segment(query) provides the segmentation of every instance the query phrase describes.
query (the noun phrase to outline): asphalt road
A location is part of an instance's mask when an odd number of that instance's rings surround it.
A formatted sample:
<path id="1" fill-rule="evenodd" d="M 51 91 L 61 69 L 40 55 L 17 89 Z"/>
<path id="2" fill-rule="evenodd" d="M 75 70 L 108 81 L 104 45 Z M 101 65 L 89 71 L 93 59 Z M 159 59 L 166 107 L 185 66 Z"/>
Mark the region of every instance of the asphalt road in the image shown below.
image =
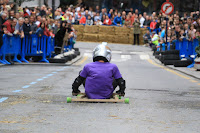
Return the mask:
<path id="1" fill-rule="evenodd" d="M 200 129 L 200 81 L 164 67 L 155 63 L 148 54 L 151 53 L 150 49 L 142 46 L 120 45 L 109 44 L 113 52 L 112 59 L 112 63 L 117 64 L 127 84 L 126 97 L 130 98 L 130 104 L 118 103 L 66 103 L 66 97 L 71 95 L 71 85 L 84 65 L 92 61 L 92 57 L 91 53 L 93 49 L 97 44 L 95 43 L 77 43 L 76 46 L 80 48 L 83 58 L 71 66 L 60 66 L 26 65 L 0 66 L 0 133 L 121 133 L 195 133 L 199 133 Z M 80 90 L 84 92 L 82 85 Z"/>

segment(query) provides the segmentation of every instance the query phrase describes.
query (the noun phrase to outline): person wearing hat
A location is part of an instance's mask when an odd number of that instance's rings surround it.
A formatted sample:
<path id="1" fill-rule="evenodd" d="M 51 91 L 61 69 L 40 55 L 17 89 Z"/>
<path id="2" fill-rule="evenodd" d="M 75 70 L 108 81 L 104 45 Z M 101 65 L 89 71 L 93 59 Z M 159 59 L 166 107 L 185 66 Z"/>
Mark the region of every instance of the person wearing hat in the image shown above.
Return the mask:
<path id="1" fill-rule="evenodd" d="M 151 38 L 152 44 L 150 45 L 152 48 L 152 45 L 156 45 L 156 47 L 159 43 L 159 38 L 158 34 L 154 31 L 152 33 L 152 40 Z"/>
<path id="2" fill-rule="evenodd" d="M 107 99 L 111 98 L 114 91 L 117 86 L 119 86 L 120 90 L 116 91 L 120 96 L 124 96 L 125 94 L 125 87 L 126 89 L 125 81 L 122 77 L 122 76 L 118 68 L 115 64 L 110 63 L 111 59 L 111 50 L 108 46 L 104 44 L 100 44 L 94 49 L 93 54 L 93 62 L 85 65 L 83 69 L 80 73 L 78 77 L 77 77 L 72 85 L 72 95 L 78 95 L 80 92 L 79 87 L 82 83 L 84 85 L 85 89 L 86 96 L 90 99 Z"/>

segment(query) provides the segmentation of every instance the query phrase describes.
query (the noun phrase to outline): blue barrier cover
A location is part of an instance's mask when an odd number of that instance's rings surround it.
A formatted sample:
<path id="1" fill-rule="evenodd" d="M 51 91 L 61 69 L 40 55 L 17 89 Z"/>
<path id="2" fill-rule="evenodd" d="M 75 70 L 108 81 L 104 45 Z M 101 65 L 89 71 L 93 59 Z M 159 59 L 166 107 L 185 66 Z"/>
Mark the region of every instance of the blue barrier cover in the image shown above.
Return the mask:
<path id="1" fill-rule="evenodd" d="M 45 58 L 49 57 L 50 58 L 52 53 L 54 52 L 54 47 L 55 39 L 50 37 L 45 36 L 39 37 L 35 34 L 31 35 L 27 35 L 22 39 L 17 35 L 12 36 L 4 35 L 3 36 L 3 44 L 0 50 L 0 57 L 2 57 L 2 60 L 0 60 L 0 63 L 6 64 L 10 64 L 6 59 L 5 57 L 9 55 L 13 55 L 14 57 L 13 61 L 21 63 L 21 62 L 22 61 L 28 63 L 28 61 L 24 58 L 27 56 L 41 56 L 42 58 L 41 62 L 45 62 L 49 63 L 49 61 Z M 21 61 L 19 60 L 18 61 L 17 57 L 19 55 L 21 56 Z"/>

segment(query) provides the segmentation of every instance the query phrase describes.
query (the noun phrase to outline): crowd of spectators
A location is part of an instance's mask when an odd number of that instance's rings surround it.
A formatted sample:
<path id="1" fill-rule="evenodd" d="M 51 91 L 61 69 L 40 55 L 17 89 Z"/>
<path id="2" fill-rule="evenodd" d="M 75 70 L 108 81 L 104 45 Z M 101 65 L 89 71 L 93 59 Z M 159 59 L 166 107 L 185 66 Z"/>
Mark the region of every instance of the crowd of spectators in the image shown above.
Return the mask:
<path id="1" fill-rule="evenodd" d="M 148 15 L 145 11 L 141 15 L 137 9 L 135 11 L 131 8 L 129 12 L 124 11 L 120 11 L 116 9 L 112 9 L 108 10 L 105 8 L 100 9 L 97 5 L 94 10 L 92 7 L 75 6 L 71 5 L 66 7 L 65 9 L 57 8 L 54 13 L 56 15 L 53 19 L 52 9 L 44 5 L 40 7 L 30 8 L 24 8 L 18 7 L 17 11 L 14 10 L 14 3 L 9 4 L 9 0 L 0 0 L 1 9 L 0 16 L 0 25 L 1 33 L 10 35 L 17 34 L 22 38 L 26 35 L 34 34 L 38 34 L 39 37 L 43 35 L 55 37 L 56 43 L 58 45 L 62 45 L 64 36 L 68 35 L 68 38 L 76 36 L 76 32 L 73 27 L 73 24 L 86 25 L 107 25 L 127 27 L 134 27 L 134 44 L 139 44 L 139 40 L 140 28 L 147 28 L 147 32 L 144 36 L 145 43 L 150 43 L 156 45 L 161 42 L 171 42 L 176 39 L 182 40 L 184 38 L 191 40 L 199 36 L 200 26 L 200 16 L 199 11 L 195 11 L 190 13 L 185 12 L 182 16 L 177 10 L 174 14 L 166 16 L 164 13 L 160 12 L 154 12 Z M 165 36 L 166 24 L 168 27 L 167 41 Z M 167 21 L 166 17 L 170 20 Z"/>

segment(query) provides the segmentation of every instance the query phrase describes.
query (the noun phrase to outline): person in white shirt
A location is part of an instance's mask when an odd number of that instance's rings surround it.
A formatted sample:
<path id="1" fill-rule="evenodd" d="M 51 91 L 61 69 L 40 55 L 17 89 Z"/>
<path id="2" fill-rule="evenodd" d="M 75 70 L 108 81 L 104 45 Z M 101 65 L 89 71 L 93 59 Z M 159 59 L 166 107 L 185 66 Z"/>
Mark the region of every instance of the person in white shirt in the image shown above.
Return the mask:
<path id="1" fill-rule="evenodd" d="M 140 26 L 141 27 L 143 27 L 143 25 L 145 21 L 145 18 L 141 15 L 143 14 L 139 14 Z"/>
<path id="2" fill-rule="evenodd" d="M 97 19 L 96 25 L 103 25 L 103 24 L 100 19 Z"/>
<path id="3" fill-rule="evenodd" d="M 38 27 L 41 22 L 41 16 L 37 16 L 37 21 L 35 23 Z"/>

